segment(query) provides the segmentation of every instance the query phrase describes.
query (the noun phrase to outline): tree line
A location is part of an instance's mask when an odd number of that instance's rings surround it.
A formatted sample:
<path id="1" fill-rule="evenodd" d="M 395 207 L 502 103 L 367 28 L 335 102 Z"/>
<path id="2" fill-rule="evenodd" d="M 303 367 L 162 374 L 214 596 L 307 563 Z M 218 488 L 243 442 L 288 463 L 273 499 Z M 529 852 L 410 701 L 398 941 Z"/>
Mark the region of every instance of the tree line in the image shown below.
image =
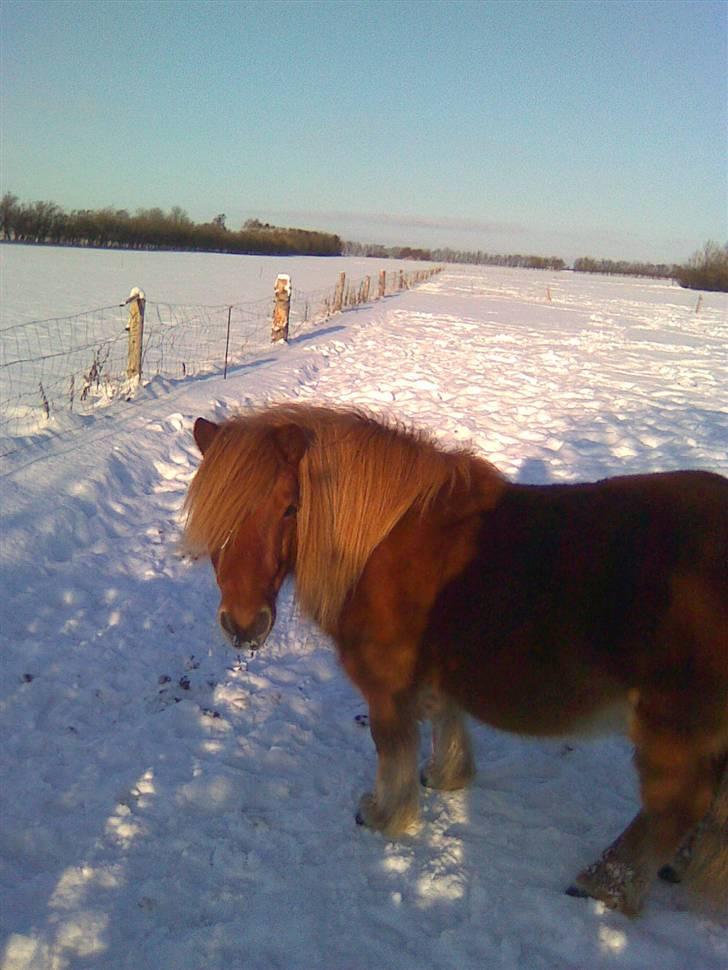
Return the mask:
<path id="1" fill-rule="evenodd" d="M 658 264 L 605 260 L 598 260 L 588 257 L 583 257 L 575 260 L 573 270 L 581 272 L 586 272 L 674 279 L 685 288 L 728 292 L 728 244 L 722 246 L 714 242 L 708 242 L 684 264 Z"/>
<path id="2" fill-rule="evenodd" d="M 575 272 L 597 273 L 608 275 L 617 275 L 638 276 L 654 278 L 674 278 L 676 268 L 675 264 L 657 264 L 642 262 L 633 262 L 621 260 L 597 259 L 590 257 L 579 257 L 574 261 L 573 268 Z"/>
<path id="3" fill-rule="evenodd" d="M 513 254 L 497 254 L 448 248 L 396 247 L 342 241 L 337 234 L 294 228 L 283 228 L 251 218 L 237 231 L 227 228 L 225 214 L 218 214 L 206 223 L 194 223 L 178 205 L 166 212 L 159 208 L 139 209 L 132 215 L 126 209 L 103 208 L 66 211 L 53 202 L 41 201 L 23 203 L 14 194 L 6 193 L 0 201 L 0 240 L 30 243 L 112 248 L 183 250 L 268 255 L 306 255 L 329 256 L 342 255 L 498 266 L 559 271 L 568 268 L 561 257 Z M 684 264 L 658 264 L 578 257 L 574 262 L 572 270 L 579 272 L 675 279 L 684 287 L 728 292 L 728 246 L 709 241 Z"/>
<path id="4" fill-rule="evenodd" d="M 576 272 L 655 278 L 674 279 L 684 287 L 696 289 L 728 291 L 728 244 L 723 246 L 709 241 L 684 264 L 671 264 L 578 257 L 571 268 Z M 353 256 L 422 260 L 444 263 L 461 263 L 559 271 L 568 268 L 564 260 L 558 257 L 548 257 L 514 254 L 492 254 L 481 251 L 465 251 L 448 248 L 436 249 L 386 246 L 346 241 L 343 245 L 343 254 Z"/>
<path id="5" fill-rule="evenodd" d="M 24 203 L 9 192 L 0 199 L 0 239 L 25 243 L 111 248 L 207 251 L 246 254 L 273 255 L 340 255 L 343 247 L 340 238 L 334 234 L 295 228 L 282 228 L 250 219 L 238 231 L 227 228 L 225 214 L 218 214 L 207 223 L 194 223 L 181 207 L 173 207 L 168 213 L 159 208 L 139 209 L 133 214 L 124 209 L 77 210 L 67 211 L 53 202 L 42 201 Z"/>
<path id="6" fill-rule="evenodd" d="M 518 268 L 561 270 L 567 268 L 564 260 L 559 257 L 547 257 L 532 255 L 510 254 L 493 254 L 481 251 L 467 251 L 444 248 L 386 247 L 382 245 L 345 241 L 344 246 L 344 255 L 383 258 L 422 260 L 444 263 L 462 263 L 476 265 L 488 265 Z"/>
<path id="7" fill-rule="evenodd" d="M 722 246 L 714 242 L 708 242 L 688 260 L 686 264 L 676 267 L 675 277 L 682 286 L 693 289 L 728 292 L 728 243 Z"/>

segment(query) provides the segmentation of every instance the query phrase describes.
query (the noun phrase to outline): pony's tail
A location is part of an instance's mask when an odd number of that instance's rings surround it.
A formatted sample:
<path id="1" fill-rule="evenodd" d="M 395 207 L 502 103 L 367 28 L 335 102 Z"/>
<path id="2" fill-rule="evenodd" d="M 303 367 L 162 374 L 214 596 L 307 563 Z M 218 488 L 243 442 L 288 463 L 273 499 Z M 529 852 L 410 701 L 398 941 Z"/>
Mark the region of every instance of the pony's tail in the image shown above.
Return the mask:
<path id="1" fill-rule="evenodd" d="M 702 905 L 706 905 L 723 919 L 728 920 L 728 754 L 722 760 L 722 774 L 710 810 L 697 828 L 690 853 L 690 860 L 685 872 L 685 885 L 699 897 Z"/>

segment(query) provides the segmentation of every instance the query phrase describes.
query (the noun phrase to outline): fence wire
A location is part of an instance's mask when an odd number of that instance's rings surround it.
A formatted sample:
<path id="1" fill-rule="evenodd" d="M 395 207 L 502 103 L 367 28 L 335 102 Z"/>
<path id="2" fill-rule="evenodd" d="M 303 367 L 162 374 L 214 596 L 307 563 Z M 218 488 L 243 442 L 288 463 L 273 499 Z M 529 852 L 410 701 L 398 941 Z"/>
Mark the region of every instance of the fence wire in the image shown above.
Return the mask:
<path id="1" fill-rule="evenodd" d="M 132 395 L 136 385 L 128 376 L 128 307 L 115 305 L 68 316 L 24 323 L 0 330 L 0 435 L 11 437 L 28 434 L 53 425 L 53 419 L 64 413 L 92 414 L 101 404 Z M 142 353 L 142 382 L 157 376 L 175 380 L 217 372 L 233 367 L 270 345 L 273 297 L 252 302 L 218 306 L 184 305 L 146 301 Z M 289 321 L 290 338 L 320 325 L 335 314 L 375 300 L 382 294 L 378 275 L 347 281 L 342 292 L 337 285 L 313 291 L 292 291 Z M 383 295 L 390 296 L 429 278 L 437 270 L 429 269 L 406 273 L 399 270 L 386 272 Z"/>

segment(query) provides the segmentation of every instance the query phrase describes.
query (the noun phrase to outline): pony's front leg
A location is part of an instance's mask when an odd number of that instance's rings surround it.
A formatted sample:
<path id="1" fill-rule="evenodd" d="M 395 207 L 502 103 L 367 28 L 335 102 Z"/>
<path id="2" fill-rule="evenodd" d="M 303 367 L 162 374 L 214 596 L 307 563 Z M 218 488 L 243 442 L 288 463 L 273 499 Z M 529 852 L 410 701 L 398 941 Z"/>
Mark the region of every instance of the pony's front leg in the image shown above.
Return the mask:
<path id="1" fill-rule="evenodd" d="M 466 787 L 472 780 L 476 772 L 471 743 L 463 712 L 457 704 L 446 697 L 439 696 L 433 705 L 434 709 L 430 716 L 432 727 L 432 755 L 421 775 L 422 782 L 425 786 L 442 790 L 457 790 Z"/>
<path id="2" fill-rule="evenodd" d="M 401 835 L 414 827 L 419 818 L 419 790 L 417 770 L 419 734 L 414 696 L 409 691 L 396 694 L 368 694 L 371 733 L 377 750 L 377 768 L 375 790 L 361 797 L 356 819 L 357 823 L 378 830 L 391 837 Z"/>

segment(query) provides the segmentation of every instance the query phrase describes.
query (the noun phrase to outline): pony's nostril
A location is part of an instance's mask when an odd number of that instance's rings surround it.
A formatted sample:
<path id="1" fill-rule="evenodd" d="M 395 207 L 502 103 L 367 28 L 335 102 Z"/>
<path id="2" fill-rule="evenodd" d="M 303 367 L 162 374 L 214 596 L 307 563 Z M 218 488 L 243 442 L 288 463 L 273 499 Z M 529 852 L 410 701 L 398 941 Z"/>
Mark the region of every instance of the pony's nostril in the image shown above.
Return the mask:
<path id="1" fill-rule="evenodd" d="M 251 628 L 251 639 L 257 641 L 262 642 L 270 631 L 273 625 L 273 617 L 271 609 L 266 606 L 260 610 Z"/>
<path id="2" fill-rule="evenodd" d="M 236 627 L 231 615 L 226 611 L 221 611 L 219 615 L 219 622 L 222 628 L 233 640 L 239 636 L 239 632 Z"/>

